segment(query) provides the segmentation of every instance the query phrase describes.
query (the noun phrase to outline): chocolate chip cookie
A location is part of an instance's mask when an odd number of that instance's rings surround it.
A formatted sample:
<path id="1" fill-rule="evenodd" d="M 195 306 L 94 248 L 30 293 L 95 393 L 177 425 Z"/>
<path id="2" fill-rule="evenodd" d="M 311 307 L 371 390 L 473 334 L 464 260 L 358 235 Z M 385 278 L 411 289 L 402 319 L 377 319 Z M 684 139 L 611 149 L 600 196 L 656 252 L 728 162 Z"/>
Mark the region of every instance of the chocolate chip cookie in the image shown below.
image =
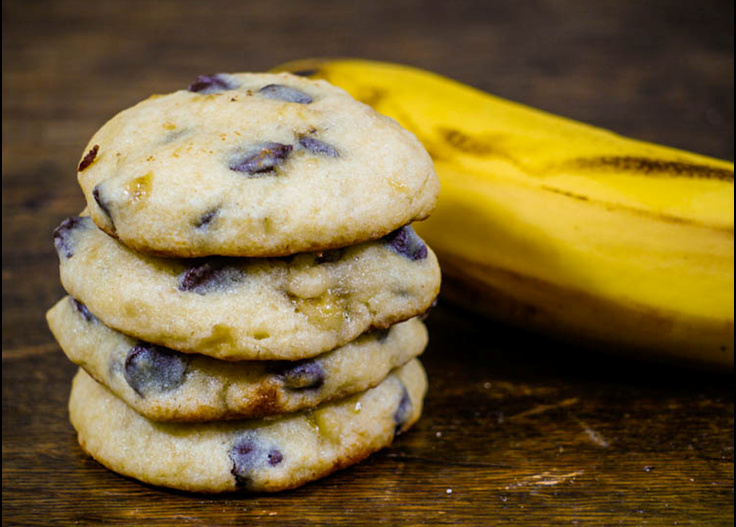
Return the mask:
<path id="1" fill-rule="evenodd" d="M 440 272 L 436 257 L 410 227 L 403 227 L 378 240 L 334 250 L 301 254 L 283 258 L 236 258 L 170 259 L 136 253 L 98 229 L 88 217 L 75 217 L 64 221 L 55 233 L 55 244 L 59 255 L 62 284 L 69 294 L 84 304 L 107 326 L 146 342 L 188 353 L 198 353 L 226 360 L 295 360 L 309 358 L 346 344 L 372 328 L 384 328 L 425 312 L 439 292 Z"/>
<path id="2" fill-rule="evenodd" d="M 91 216 L 99 227 L 137 251 L 177 257 L 198 257 L 214 255 L 264 257 L 332 249 L 379 238 L 406 224 L 427 217 L 434 208 L 440 187 L 429 155 L 414 136 L 391 119 L 352 99 L 346 92 L 323 81 L 311 80 L 284 73 L 280 74 L 223 74 L 202 76 L 187 88 L 170 94 L 153 96 L 111 118 L 91 139 L 78 166 L 78 179 L 86 198 Z"/>
<path id="3" fill-rule="evenodd" d="M 67 357 L 143 416 L 156 421 L 200 421 L 271 416 L 313 407 L 321 403 L 361 392 L 378 384 L 394 369 L 422 353 L 427 343 L 426 327 L 417 319 L 413 319 L 384 330 L 370 332 L 337 349 L 307 360 L 297 361 L 253 361 L 227 362 L 196 354 L 185 354 L 132 338 L 107 327 L 89 311 L 85 305 L 70 297 L 64 297 L 46 314 L 49 326 Z"/>
<path id="4" fill-rule="evenodd" d="M 391 374 L 376 387 L 339 401 L 322 405 L 312 410 L 272 420 L 219 421 L 208 423 L 157 423 L 143 417 L 80 369 L 74 380 L 69 403 L 70 417 L 82 448 L 103 465 L 116 472 L 151 484 L 189 491 L 213 493 L 231 491 L 277 491 L 292 488 L 358 462 L 374 452 L 390 445 L 396 434 L 405 430 L 419 418 L 426 386 L 426 376 L 419 362 L 415 359 Z"/>

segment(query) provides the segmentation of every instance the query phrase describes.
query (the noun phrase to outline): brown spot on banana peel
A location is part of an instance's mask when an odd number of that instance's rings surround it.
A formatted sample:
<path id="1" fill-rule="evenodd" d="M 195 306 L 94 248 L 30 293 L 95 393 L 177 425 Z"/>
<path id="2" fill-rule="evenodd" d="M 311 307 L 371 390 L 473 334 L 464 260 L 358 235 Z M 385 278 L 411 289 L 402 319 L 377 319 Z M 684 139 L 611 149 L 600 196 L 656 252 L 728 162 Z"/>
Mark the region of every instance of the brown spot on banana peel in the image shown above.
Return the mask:
<path id="1" fill-rule="evenodd" d="M 483 157 L 491 155 L 494 156 L 499 155 L 498 148 L 489 142 L 478 138 L 456 129 L 440 127 L 437 130 L 441 138 L 449 145 L 465 154 Z"/>
<path id="2" fill-rule="evenodd" d="M 366 87 L 355 94 L 355 99 L 379 111 L 377 107 L 381 103 L 387 99 L 387 91 L 373 87 Z M 380 113 L 386 113 L 385 111 Z"/>
<path id="3" fill-rule="evenodd" d="M 513 137 L 509 134 L 499 133 L 488 133 L 481 136 L 469 134 L 458 129 L 443 127 L 438 127 L 435 131 L 444 150 L 458 152 L 465 155 L 483 158 L 490 157 L 505 160 L 527 173 L 536 174 L 537 170 L 529 166 L 513 156 L 508 148 L 504 146 Z M 510 144 L 521 142 L 518 139 Z M 445 155 L 445 159 L 451 156 Z"/>
<path id="4" fill-rule="evenodd" d="M 734 169 L 729 169 L 685 162 L 632 156 L 600 156 L 602 157 L 581 158 L 573 159 L 560 165 L 559 168 L 567 170 L 577 170 L 610 171 L 644 174 L 654 176 L 703 179 L 710 179 L 727 182 L 734 182 Z"/>

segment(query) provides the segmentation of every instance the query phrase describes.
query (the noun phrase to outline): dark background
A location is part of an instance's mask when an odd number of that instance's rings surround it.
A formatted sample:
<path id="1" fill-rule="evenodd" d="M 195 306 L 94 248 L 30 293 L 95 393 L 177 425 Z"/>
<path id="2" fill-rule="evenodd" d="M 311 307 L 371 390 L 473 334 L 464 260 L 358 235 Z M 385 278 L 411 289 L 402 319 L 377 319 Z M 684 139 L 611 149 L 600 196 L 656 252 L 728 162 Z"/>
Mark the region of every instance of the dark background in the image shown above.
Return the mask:
<path id="1" fill-rule="evenodd" d="M 242 1 L 63 1 L 4 1 L 2 18 L 3 300 L 3 524 L 252 524 L 399 523 L 621 525 L 728 525 L 733 523 L 733 377 L 576 350 L 490 323 L 442 302 L 429 319 L 432 342 L 424 358 L 431 382 L 425 415 L 412 432 L 360 465 L 294 491 L 270 496 L 199 497 L 157 489 L 111 474 L 81 453 L 67 418 L 65 402 L 74 368 L 63 356 L 46 327 L 43 314 L 62 294 L 50 233 L 62 219 L 83 209 L 74 169 L 91 134 L 118 111 L 150 95 L 186 87 L 198 74 L 222 71 L 259 71 L 298 57 L 349 56 L 401 62 L 429 69 L 501 96 L 639 138 L 733 160 L 733 2 L 727 1 L 530 0 L 526 1 Z"/>

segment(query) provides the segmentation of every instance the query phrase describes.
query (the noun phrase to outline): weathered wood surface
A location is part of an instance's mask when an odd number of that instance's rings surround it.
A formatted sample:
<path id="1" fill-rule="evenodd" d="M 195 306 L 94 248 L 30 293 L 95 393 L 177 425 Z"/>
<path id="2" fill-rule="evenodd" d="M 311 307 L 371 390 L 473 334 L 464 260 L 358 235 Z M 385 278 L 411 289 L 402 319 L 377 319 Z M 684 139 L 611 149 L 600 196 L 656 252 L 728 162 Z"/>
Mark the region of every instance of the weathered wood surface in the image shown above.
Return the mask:
<path id="1" fill-rule="evenodd" d="M 276 495 L 203 497 L 157 489 L 108 472 L 81 452 L 67 418 L 66 401 L 73 369 L 47 331 L 42 315 L 62 293 L 50 237 L 54 225 L 84 206 L 73 170 L 92 132 L 117 111 L 154 92 L 166 92 L 188 84 L 197 74 L 216 71 L 262 70 L 287 60 L 309 56 L 355 56 L 404 62 L 431 69 L 500 95 L 644 139 L 733 159 L 733 5 L 729 2 L 605 2 L 538 0 L 527 2 L 305 2 L 141 1 L 124 2 L 10 1 L 3 3 L 3 525 L 91 524 L 194 525 L 239 524 L 314 525 L 330 524 L 595 525 L 727 525 L 733 523 L 733 378 L 568 348 L 490 323 L 442 302 L 430 317 L 431 344 L 424 357 L 431 384 L 423 419 L 391 447 L 355 467 L 296 490 Z"/>

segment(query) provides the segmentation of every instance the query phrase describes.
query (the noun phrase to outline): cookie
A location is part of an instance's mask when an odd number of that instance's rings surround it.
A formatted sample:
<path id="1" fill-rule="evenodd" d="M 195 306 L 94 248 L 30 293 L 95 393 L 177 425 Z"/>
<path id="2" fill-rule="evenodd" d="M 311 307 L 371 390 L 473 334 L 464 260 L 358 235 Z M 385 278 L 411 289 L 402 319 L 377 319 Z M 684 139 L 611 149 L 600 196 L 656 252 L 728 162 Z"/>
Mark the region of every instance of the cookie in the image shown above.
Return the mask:
<path id="1" fill-rule="evenodd" d="M 151 484 L 189 491 L 214 493 L 232 491 L 277 491 L 295 487 L 356 463 L 391 443 L 396 433 L 404 431 L 419 418 L 426 386 L 426 376 L 418 360 L 414 359 L 391 374 L 377 386 L 360 394 L 304 412 L 273 420 L 218 421 L 209 423 L 157 423 L 143 417 L 80 369 L 73 382 L 69 405 L 71 421 L 78 434 L 79 443 L 86 452 L 103 465 L 116 472 Z"/>
<path id="2" fill-rule="evenodd" d="M 252 259 L 241 258 L 171 259 L 139 254 L 100 231 L 87 216 L 67 219 L 55 232 L 55 244 L 59 255 L 62 284 L 69 294 L 87 306 L 105 325 L 143 341 L 189 353 L 199 353 L 226 360 L 294 360 L 312 357 L 350 342 L 372 328 L 384 328 L 422 313 L 428 309 L 439 291 L 440 273 L 436 258 L 410 227 L 404 227 L 381 239 L 337 250 L 301 254 L 286 258 Z"/>
<path id="3" fill-rule="evenodd" d="M 78 166 L 78 178 L 94 221 L 99 227 L 135 250 L 169 256 L 192 257 L 215 255 L 259 257 L 276 256 L 341 247 L 381 237 L 410 222 L 428 217 L 435 205 L 440 187 L 430 157 L 417 139 L 395 121 L 352 99 L 346 92 L 323 81 L 311 80 L 288 74 L 220 74 L 200 78 L 188 88 L 166 95 L 154 96 L 116 115 L 92 137 Z"/>
<path id="4" fill-rule="evenodd" d="M 196 354 L 189 355 L 136 340 L 105 326 L 82 304 L 70 297 L 64 297 L 47 314 L 48 324 L 66 356 L 145 417 L 159 421 L 200 421 L 271 416 L 314 407 L 321 403 L 363 391 L 378 384 L 390 371 L 422 353 L 427 343 L 426 327 L 417 319 L 409 320 L 385 330 L 370 332 L 338 349 L 304 361 L 253 361 L 227 362 Z"/>

